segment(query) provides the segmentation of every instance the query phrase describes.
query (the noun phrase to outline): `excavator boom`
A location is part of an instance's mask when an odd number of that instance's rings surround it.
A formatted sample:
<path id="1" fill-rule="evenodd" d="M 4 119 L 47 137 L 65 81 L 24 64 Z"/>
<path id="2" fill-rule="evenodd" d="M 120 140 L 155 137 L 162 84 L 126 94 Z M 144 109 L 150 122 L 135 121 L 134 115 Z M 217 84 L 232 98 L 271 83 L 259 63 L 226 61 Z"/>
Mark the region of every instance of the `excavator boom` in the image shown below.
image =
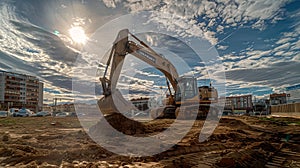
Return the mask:
<path id="1" fill-rule="evenodd" d="M 110 53 L 109 58 L 106 64 L 106 68 L 104 74 L 100 79 L 102 86 L 104 98 L 99 101 L 100 102 L 104 113 L 112 113 L 112 111 L 118 111 L 114 105 L 115 99 L 113 102 L 112 93 L 119 96 L 117 102 L 121 102 L 124 108 L 130 106 L 117 90 L 116 87 L 118 79 L 119 78 L 126 55 L 130 54 L 151 65 L 162 72 L 166 76 L 167 80 L 167 85 L 170 81 L 170 83 L 175 92 L 177 91 L 177 83 L 178 73 L 175 67 L 172 63 L 162 56 L 157 53 L 145 43 L 129 32 L 128 29 L 124 29 L 119 32 L 115 41 L 114 41 L 112 49 Z M 170 93 L 169 102 L 175 102 L 170 86 L 168 85 L 168 88 Z M 139 42 L 139 44 L 133 41 L 129 41 L 129 35 Z M 107 73 L 110 65 L 110 74 L 107 79 Z M 110 112 L 104 112 L 108 110 Z M 112 108 L 108 107 L 111 106 Z"/>
<path id="2" fill-rule="evenodd" d="M 138 42 L 139 40 L 140 45 L 133 41 L 129 41 L 128 35 L 131 35 L 128 30 L 129 29 L 125 29 L 120 31 L 114 43 L 108 60 L 106 65 L 107 65 L 104 75 L 101 79 L 103 90 L 104 95 L 109 96 L 116 88 L 117 81 L 120 75 L 122 68 L 124 60 L 127 54 L 130 54 L 151 65 L 161 71 L 166 77 L 171 84 L 173 89 L 174 89 L 176 93 L 177 86 L 177 82 L 176 80 L 179 76 L 175 67 L 172 63 L 162 56 L 157 53 L 142 41 L 137 38 L 136 36 L 132 35 Z M 111 65 L 109 80 L 106 76 L 108 68 Z"/>

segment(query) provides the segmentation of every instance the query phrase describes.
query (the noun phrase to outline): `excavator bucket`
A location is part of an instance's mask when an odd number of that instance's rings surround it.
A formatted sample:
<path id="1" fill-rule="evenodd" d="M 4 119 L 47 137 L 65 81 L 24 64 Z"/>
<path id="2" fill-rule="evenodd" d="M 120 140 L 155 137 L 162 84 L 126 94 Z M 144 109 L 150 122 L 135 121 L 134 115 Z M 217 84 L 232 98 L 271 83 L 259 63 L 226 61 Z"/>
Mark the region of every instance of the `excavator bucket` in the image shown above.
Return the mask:
<path id="1" fill-rule="evenodd" d="M 135 106 L 126 100 L 124 98 L 120 92 L 119 91 L 115 91 L 112 95 L 105 97 L 102 98 L 98 101 L 98 105 L 100 109 L 104 116 L 104 118 L 101 118 L 99 122 L 97 124 L 90 128 L 89 132 L 94 136 L 101 135 L 101 139 L 108 136 L 111 137 L 111 133 L 103 121 L 106 120 L 112 127 L 118 131 L 124 133 L 122 134 L 130 135 L 143 134 L 145 131 L 145 126 L 141 123 L 137 121 L 130 119 L 123 115 L 124 113 L 132 110 L 136 110 Z"/>
<path id="2" fill-rule="evenodd" d="M 104 116 L 109 115 L 116 113 L 122 113 L 129 112 L 132 110 L 137 110 L 137 108 L 131 103 L 124 98 L 120 92 L 121 91 L 116 90 L 114 93 L 106 97 L 102 97 L 98 102 L 98 105 L 100 109 Z"/>

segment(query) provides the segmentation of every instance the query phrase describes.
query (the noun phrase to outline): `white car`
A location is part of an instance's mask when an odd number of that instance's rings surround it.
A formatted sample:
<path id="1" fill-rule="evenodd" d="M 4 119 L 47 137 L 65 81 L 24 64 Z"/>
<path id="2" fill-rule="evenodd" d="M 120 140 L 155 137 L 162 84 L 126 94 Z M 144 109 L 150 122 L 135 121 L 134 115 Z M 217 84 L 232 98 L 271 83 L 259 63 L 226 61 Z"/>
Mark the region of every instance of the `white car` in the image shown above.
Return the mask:
<path id="1" fill-rule="evenodd" d="M 47 111 L 41 111 L 32 116 L 39 117 L 51 116 L 51 113 Z"/>
<path id="2" fill-rule="evenodd" d="M 9 112 L 7 111 L 0 111 L 0 117 L 8 117 L 9 116 Z"/>
<path id="3" fill-rule="evenodd" d="M 25 117 L 32 116 L 34 113 L 28 109 L 21 109 L 17 112 L 14 112 L 12 113 L 13 117 Z"/>
<path id="4" fill-rule="evenodd" d="M 18 112 L 19 112 L 19 109 L 17 108 L 10 108 L 9 111 L 11 114 Z"/>
<path id="5" fill-rule="evenodd" d="M 68 115 L 68 113 L 64 112 L 60 112 L 55 115 L 57 117 L 67 117 Z"/>

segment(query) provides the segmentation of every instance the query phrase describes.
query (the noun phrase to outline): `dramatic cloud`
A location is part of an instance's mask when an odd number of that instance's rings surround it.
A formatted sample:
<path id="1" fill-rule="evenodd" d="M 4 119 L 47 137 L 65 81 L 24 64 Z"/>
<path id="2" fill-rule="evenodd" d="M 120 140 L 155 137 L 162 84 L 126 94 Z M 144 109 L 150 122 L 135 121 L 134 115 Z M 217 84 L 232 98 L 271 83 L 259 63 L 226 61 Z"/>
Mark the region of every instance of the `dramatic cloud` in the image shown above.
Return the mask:
<path id="1" fill-rule="evenodd" d="M 296 70 L 298 69 L 300 60 L 300 26 L 299 22 L 300 11 L 291 7 L 299 2 L 291 0 L 230 0 L 204 0 L 200 1 L 196 0 L 179 1 L 169 0 L 128 0 L 124 1 L 118 0 L 102 0 L 87 1 L 83 3 L 78 1 L 58 2 L 42 0 L 38 1 L 27 1 L 11 2 L 6 1 L 0 2 L 0 69 L 35 75 L 42 79 L 45 83 L 45 92 L 49 100 L 57 94 L 69 96 L 72 91 L 72 71 L 78 72 L 76 80 L 92 81 L 99 84 L 98 78 L 86 75 L 87 68 L 92 67 L 102 73 L 105 65 L 94 59 L 96 55 L 88 55 L 91 53 L 80 53 L 81 46 L 73 44 L 68 34 L 68 29 L 75 25 L 83 26 L 88 37 L 100 27 L 107 22 L 122 15 L 146 10 L 154 12 L 150 15 L 149 23 L 156 23 L 178 37 L 186 38 L 191 37 L 201 37 L 207 39 L 218 51 L 220 56 L 217 61 L 222 61 L 225 68 L 228 95 L 252 93 L 258 95 L 263 95 L 278 90 L 282 91 L 286 86 L 299 84 L 299 74 Z M 133 90 L 136 95 L 140 95 L 161 92 L 160 87 L 165 85 L 164 76 L 153 69 L 136 69 L 138 63 L 130 65 L 135 74 L 129 74 L 125 70 L 120 79 L 119 88 L 124 91 Z M 149 45 L 171 51 L 174 54 L 184 55 L 185 59 L 192 59 L 193 53 L 189 52 L 171 40 L 163 40 L 155 36 L 150 35 L 144 38 Z M 207 71 L 212 72 L 216 81 L 220 79 L 218 68 L 211 62 L 205 63 L 200 60 L 194 60 L 193 66 L 189 72 L 181 72 L 181 74 L 193 74 L 200 80 L 204 81 L 208 78 Z M 77 58 L 82 59 L 81 65 L 74 67 Z M 96 45 L 86 47 L 96 47 L 97 41 L 89 40 Z M 175 65 L 179 62 L 171 59 Z M 38 9 L 44 9 L 42 14 Z M 86 98 L 90 95 L 82 95 Z"/>
<path id="2" fill-rule="evenodd" d="M 103 0 L 104 4 L 108 7 L 114 8 L 118 5 L 126 7 L 132 12 L 136 12 L 146 10 L 154 11 L 151 20 L 162 24 L 172 31 L 177 31 L 178 34 L 185 35 L 201 36 L 206 38 L 213 44 L 217 43 L 219 39 L 215 36 L 215 32 L 222 33 L 224 28 L 249 26 L 249 22 L 251 27 L 258 29 L 265 29 L 265 28 L 269 22 L 274 23 L 281 19 L 283 10 L 282 7 L 290 0 L 279 0 L 275 2 L 271 0 L 253 0 L 249 1 L 239 0 L 230 1 L 224 0 L 211 1 L 205 0 L 201 1 L 193 0 L 182 1 L 158 0 L 144 0 L 140 1 L 130 0 L 120 3 L 120 1 L 110 0 Z"/>

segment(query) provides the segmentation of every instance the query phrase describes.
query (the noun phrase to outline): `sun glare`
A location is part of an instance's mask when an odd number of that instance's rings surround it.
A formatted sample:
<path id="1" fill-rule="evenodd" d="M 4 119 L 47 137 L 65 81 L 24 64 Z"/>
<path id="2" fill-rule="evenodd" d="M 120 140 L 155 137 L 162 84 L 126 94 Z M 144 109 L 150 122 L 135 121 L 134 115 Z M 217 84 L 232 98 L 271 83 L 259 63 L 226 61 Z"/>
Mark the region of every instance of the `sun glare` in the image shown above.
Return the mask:
<path id="1" fill-rule="evenodd" d="M 73 41 L 73 42 L 78 43 L 84 44 L 87 41 L 87 37 L 83 28 L 81 27 L 73 27 L 69 29 L 69 33 Z"/>

